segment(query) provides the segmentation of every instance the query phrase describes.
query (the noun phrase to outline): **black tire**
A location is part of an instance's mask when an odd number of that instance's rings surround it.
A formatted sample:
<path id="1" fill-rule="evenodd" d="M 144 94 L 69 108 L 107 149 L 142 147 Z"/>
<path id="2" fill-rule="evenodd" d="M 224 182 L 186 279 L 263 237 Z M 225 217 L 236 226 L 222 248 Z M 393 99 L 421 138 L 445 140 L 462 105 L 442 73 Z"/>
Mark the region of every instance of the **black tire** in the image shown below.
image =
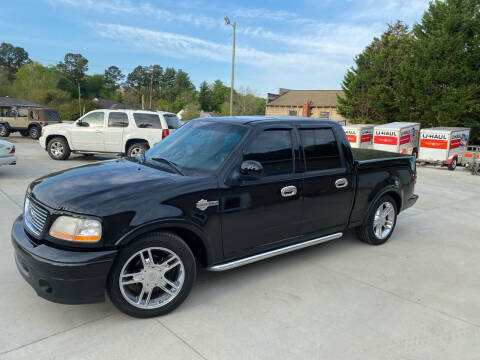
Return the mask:
<path id="1" fill-rule="evenodd" d="M 41 131 L 39 127 L 35 125 L 32 125 L 28 130 L 29 135 L 32 139 L 37 140 L 41 135 Z"/>
<path id="2" fill-rule="evenodd" d="M 398 210 L 395 201 L 390 195 L 386 195 L 381 197 L 376 201 L 365 222 L 362 226 L 356 228 L 357 236 L 363 241 L 369 244 L 374 245 L 380 245 L 385 243 L 390 237 L 393 233 L 395 229 L 397 217 Z M 377 211 L 382 209 L 386 209 L 383 205 L 388 203 L 392 206 L 393 210 L 393 223 L 389 232 L 386 236 L 380 237 L 375 234 L 374 228 L 374 224 L 375 216 Z M 384 231 L 380 230 L 382 233 Z"/>
<path id="3" fill-rule="evenodd" d="M 55 160 L 67 160 L 69 157 L 71 153 L 71 149 L 70 149 L 67 141 L 62 137 L 55 137 L 48 142 L 47 147 L 47 151 L 50 157 Z"/>
<path id="4" fill-rule="evenodd" d="M 107 292 L 110 299 L 117 308 L 124 313 L 131 316 L 141 318 L 147 318 L 159 316 L 169 313 L 180 305 L 186 298 L 189 294 L 193 286 L 196 275 L 196 263 L 192 252 L 185 242 L 176 234 L 169 232 L 155 232 L 146 234 L 135 240 L 120 251 L 110 271 L 107 283 Z M 119 283 L 121 275 L 124 270 L 129 273 L 134 272 L 141 274 L 147 267 L 140 264 L 140 258 L 137 254 L 141 252 L 148 255 L 148 248 L 159 248 L 169 251 L 180 259 L 183 269 L 177 264 L 177 270 L 173 267 L 170 271 L 181 271 L 183 275 L 183 283 L 178 291 L 169 302 L 163 305 L 157 304 L 155 308 L 139 308 L 147 305 L 148 295 L 145 299 L 143 291 L 149 291 L 144 289 L 144 283 L 147 282 L 148 274 L 144 275 L 145 276 L 144 282 L 135 282 L 126 286 L 133 287 L 133 291 L 127 295 L 124 295 L 127 290 L 123 287 L 124 294 Z M 145 285 L 153 287 L 152 294 L 156 292 L 156 296 L 168 296 L 167 292 L 161 289 L 155 284 Z M 135 271 L 127 270 L 132 263 L 133 265 L 135 258 L 140 267 Z M 155 267 L 166 259 L 160 260 L 153 255 Z M 139 298 L 140 304 L 135 306 L 126 298 L 129 298 L 132 302 L 132 295 L 137 302 Z M 154 281 L 161 281 L 161 277 Z M 135 298 L 135 291 L 139 293 Z M 155 254 L 156 249 L 151 250 Z"/>
<path id="5" fill-rule="evenodd" d="M 29 131 L 27 130 L 21 130 L 20 133 L 22 137 L 29 137 L 30 135 L 29 136 Z"/>
<path id="6" fill-rule="evenodd" d="M 134 143 L 129 146 L 127 152 L 127 157 L 137 157 L 140 152 L 144 152 L 148 150 L 148 144 L 144 142 L 137 142 L 139 143 Z"/>
<path id="7" fill-rule="evenodd" d="M 457 165 L 457 159 L 455 158 L 450 162 L 452 163 L 448 164 L 448 170 L 453 171 L 456 169 Z"/>
<path id="8" fill-rule="evenodd" d="M 4 124 L 0 124 L 0 137 L 8 137 L 10 134 L 10 129 Z"/>
<path id="9" fill-rule="evenodd" d="M 412 157 L 413 155 L 416 161 L 418 157 L 418 150 L 416 149 L 415 148 L 412 152 Z"/>

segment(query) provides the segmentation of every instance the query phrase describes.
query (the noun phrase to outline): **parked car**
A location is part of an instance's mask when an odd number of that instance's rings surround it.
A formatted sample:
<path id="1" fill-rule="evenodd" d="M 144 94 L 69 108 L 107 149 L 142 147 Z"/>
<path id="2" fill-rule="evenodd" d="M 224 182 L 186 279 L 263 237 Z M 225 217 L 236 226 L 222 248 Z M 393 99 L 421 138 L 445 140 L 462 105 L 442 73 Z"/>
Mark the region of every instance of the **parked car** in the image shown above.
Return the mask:
<path id="1" fill-rule="evenodd" d="M 418 161 L 425 164 L 437 164 L 443 166 L 447 166 L 449 170 L 455 170 L 458 165 L 462 165 L 464 162 L 463 156 L 464 150 L 467 147 L 470 135 L 470 128 L 454 127 L 434 127 L 430 128 L 422 129 L 420 133 L 420 149 Z"/>
<path id="2" fill-rule="evenodd" d="M 0 166 L 5 165 L 16 165 L 16 163 L 17 159 L 15 146 L 11 143 L 3 140 L 0 140 Z"/>
<path id="3" fill-rule="evenodd" d="M 56 302 L 73 304 L 104 301 L 105 288 L 111 300 L 120 310 L 132 316 L 149 317 L 168 313 L 183 302 L 192 288 L 196 274 L 196 262 L 211 271 L 223 271 L 288 252 L 338 238 L 349 228 L 355 228 L 361 240 L 373 245 L 385 244 L 394 231 L 398 214 L 414 204 L 418 197 L 414 192 L 416 172 L 414 156 L 360 149 L 352 149 L 340 125 L 333 121 L 287 118 L 235 117 L 231 118 L 213 118 L 191 121 L 136 159 L 127 158 L 95 163 L 45 176 L 32 182 L 27 190 L 24 213 L 15 220 L 12 231 L 12 242 L 19 271 L 41 297 Z"/>
<path id="4" fill-rule="evenodd" d="M 40 144 L 54 160 L 67 160 L 71 153 L 92 154 L 125 154 L 129 157 L 136 157 L 166 137 L 180 126 L 178 119 L 173 113 L 137 110 L 95 110 L 88 113 L 73 123 L 66 123 L 48 126 L 43 129 Z"/>
<path id="5" fill-rule="evenodd" d="M 15 109 L 10 111 L 8 116 L 0 116 L 0 137 L 8 137 L 10 134 L 18 131 L 23 137 L 30 137 L 33 139 L 38 139 L 41 134 L 42 127 L 52 124 L 57 124 L 62 122 L 60 117 L 57 111 L 53 109 L 34 107 L 25 107 L 19 106 Z"/>

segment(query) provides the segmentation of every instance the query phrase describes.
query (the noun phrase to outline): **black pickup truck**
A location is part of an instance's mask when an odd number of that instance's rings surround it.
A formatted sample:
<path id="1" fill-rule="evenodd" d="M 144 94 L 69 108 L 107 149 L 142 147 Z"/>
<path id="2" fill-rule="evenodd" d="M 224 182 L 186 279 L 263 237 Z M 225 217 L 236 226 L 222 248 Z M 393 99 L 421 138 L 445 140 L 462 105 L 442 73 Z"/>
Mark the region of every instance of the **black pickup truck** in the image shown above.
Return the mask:
<path id="1" fill-rule="evenodd" d="M 338 238 L 349 228 L 355 228 L 361 240 L 374 245 L 385 243 L 393 233 L 398 214 L 415 203 L 414 185 L 416 180 L 415 159 L 410 156 L 366 150 L 352 150 L 342 129 L 336 122 L 299 118 L 234 117 L 199 119 L 192 121 L 136 159 L 119 159 L 91 164 L 51 174 L 33 181 L 27 190 L 24 212 L 13 224 L 12 241 L 19 271 L 41 297 L 55 302 L 72 304 L 104 301 L 105 289 L 113 303 L 122 311 L 132 316 L 147 317 L 165 314 L 181 304 L 190 292 L 196 276 L 196 264 L 213 271 L 223 271 L 277 255 Z"/>

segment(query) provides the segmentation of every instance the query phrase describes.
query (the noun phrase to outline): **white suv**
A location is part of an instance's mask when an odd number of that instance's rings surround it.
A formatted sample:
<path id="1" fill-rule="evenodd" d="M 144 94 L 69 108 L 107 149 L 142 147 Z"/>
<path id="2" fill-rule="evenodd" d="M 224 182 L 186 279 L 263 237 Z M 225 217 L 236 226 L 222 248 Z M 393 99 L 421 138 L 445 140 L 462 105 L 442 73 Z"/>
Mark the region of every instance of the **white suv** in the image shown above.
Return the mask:
<path id="1" fill-rule="evenodd" d="M 69 159 L 70 153 L 95 154 L 107 153 L 112 154 L 125 154 L 129 157 L 136 157 L 167 136 L 181 126 L 180 122 L 175 114 L 161 111 L 131 110 L 107 110 L 103 109 L 89 112 L 73 123 L 64 123 L 45 126 L 42 130 L 42 135 L 39 140 L 40 144 L 49 154 L 52 159 L 59 160 Z"/>

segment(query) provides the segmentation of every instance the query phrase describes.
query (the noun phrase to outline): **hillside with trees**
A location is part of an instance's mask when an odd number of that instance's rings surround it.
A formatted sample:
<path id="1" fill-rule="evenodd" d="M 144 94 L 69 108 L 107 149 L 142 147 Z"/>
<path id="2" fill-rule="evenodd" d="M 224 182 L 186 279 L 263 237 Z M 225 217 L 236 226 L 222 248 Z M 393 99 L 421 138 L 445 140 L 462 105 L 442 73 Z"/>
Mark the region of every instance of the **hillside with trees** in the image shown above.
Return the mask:
<path id="1" fill-rule="evenodd" d="M 473 142 L 480 143 L 480 0 L 436 0 L 431 2 L 421 21 L 415 24 L 411 30 L 401 22 L 390 24 L 385 32 L 379 38 L 375 38 L 355 59 L 355 66 L 348 70 L 342 84 L 346 96 L 339 99 L 338 111 L 354 123 L 383 123 L 397 121 L 412 121 L 421 123 L 422 127 L 441 126 L 463 126 L 472 128 Z"/>
<path id="2" fill-rule="evenodd" d="M 210 83 L 202 82 L 198 91 L 187 73 L 181 69 L 165 68 L 157 64 L 149 66 L 139 65 L 126 75 L 117 66 L 111 65 L 101 74 L 88 74 L 89 62 L 82 54 L 67 53 L 63 60 L 54 65 L 46 66 L 29 58 L 29 53 L 22 48 L 4 42 L 0 46 L 0 96 L 18 97 L 39 104 L 56 108 L 63 119 L 72 120 L 98 107 L 92 100 L 96 98 L 111 99 L 125 104 L 130 107 L 140 109 L 150 107 L 150 88 L 152 88 L 152 108 L 165 111 L 178 112 L 184 110 L 183 119 L 191 119 L 199 116 L 201 110 L 221 115 L 229 115 L 229 105 L 230 89 L 219 80 Z M 234 115 L 260 115 L 265 113 L 265 99 L 258 97 L 248 88 L 241 88 L 234 92 Z"/>

